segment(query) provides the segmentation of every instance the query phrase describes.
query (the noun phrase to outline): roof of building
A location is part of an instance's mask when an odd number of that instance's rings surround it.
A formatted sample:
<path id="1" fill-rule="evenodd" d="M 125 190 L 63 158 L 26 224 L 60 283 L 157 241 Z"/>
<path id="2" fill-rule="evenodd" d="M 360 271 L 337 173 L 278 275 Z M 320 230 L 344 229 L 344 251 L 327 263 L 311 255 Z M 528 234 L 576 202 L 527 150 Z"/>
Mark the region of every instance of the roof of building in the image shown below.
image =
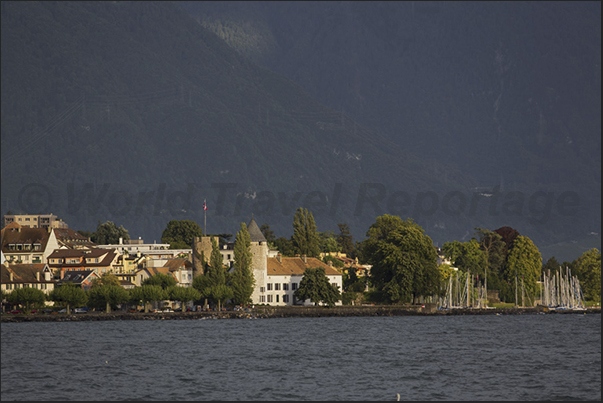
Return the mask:
<path id="1" fill-rule="evenodd" d="M 105 266 L 111 265 L 118 255 L 116 251 L 112 249 L 92 248 L 90 249 L 55 249 L 48 257 L 50 266 L 55 267 L 66 266 L 70 266 L 70 267 L 79 265 L 104 267 Z M 79 263 L 51 263 L 49 259 L 55 259 L 57 258 L 85 258 Z M 93 258 L 97 258 L 101 259 L 100 262 L 86 262 L 86 259 L 90 259 Z"/>
<path id="2" fill-rule="evenodd" d="M 93 270 L 75 270 L 73 271 L 69 271 L 65 272 L 64 277 L 57 282 L 61 283 L 70 282 L 76 284 L 80 284 L 86 280 L 91 277 L 95 277 L 99 278 L 100 276 Z"/>
<path id="3" fill-rule="evenodd" d="M 185 269 L 189 268 L 192 269 L 193 267 L 192 263 L 187 259 L 183 258 L 174 258 L 172 259 L 167 259 L 166 264 L 165 262 L 164 267 L 166 267 L 171 271 L 175 271 L 179 269 L 184 266 Z"/>
<path id="4" fill-rule="evenodd" d="M 247 228 L 248 234 L 249 232 L 251 242 L 268 242 L 252 216 L 251 220 L 248 225 Z"/>
<path id="5" fill-rule="evenodd" d="M 71 248 L 93 247 L 97 245 L 92 242 L 88 238 L 76 231 L 72 229 L 68 228 L 54 228 L 53 230 L 55 234 L 57 240 L 59 244 Z"/>
<path id="6" fill-rule="evenodd" d="M 44 283 L 53 282 L 52 277 L 50 281 L 45 281 L 43 274 L 45 270 L 50 271 L 47 265 L 43 263 L 36 263 L 34 264 L 20 264 L 0 265 L 1 272 L 0 276 L 2 284 L 9 283 Z M 36 273 L 40 273 L 40 280 L 37 279 Z M 10 280 L 10 274 L 13 273 L 13 281 Z"/>
<path id="7" fill-rule="evenodd" d="M 149 275 L 150 276 L 154 276 L 158 274 L 164 274 L 170 276 L 172 276 L 178 283 L 178 281 L 177 277 L 173 274 L 169 267 L 148 267 L 144 269 L 140 269 L 142 270 L 146 270 Z M 135 272 L 139 274 L 140 271 Z"/>
<path id="8" fill-rule="evenodd" d="M 342 275 L 340 272 L 327 264 L 316 258 L 310 257 L 306 258 L 306 262 L 304 262 L 303 257 L 281 257 L 279 262 L 279 257 L 274 257 L 272 258 L 267 258 L 267 275 L 303 275 L 307 268 L 325 268 L 325 275 Z"/>
<path id="9" fill-rule="evenodd" d="M 41 250 L 45 250 L 49 237 L 49 231 L 44 228 L 36 228 L 24 227 L 16 223 L 11 223 L 3 228 L 1 231 L 1 248 L 4 253 L 8 252 L 13 253 L 25 252 L 30 253 L 33 251 L 27 250 L 18 251 L 8 249 L 8 244 L 41 244 Z"/>

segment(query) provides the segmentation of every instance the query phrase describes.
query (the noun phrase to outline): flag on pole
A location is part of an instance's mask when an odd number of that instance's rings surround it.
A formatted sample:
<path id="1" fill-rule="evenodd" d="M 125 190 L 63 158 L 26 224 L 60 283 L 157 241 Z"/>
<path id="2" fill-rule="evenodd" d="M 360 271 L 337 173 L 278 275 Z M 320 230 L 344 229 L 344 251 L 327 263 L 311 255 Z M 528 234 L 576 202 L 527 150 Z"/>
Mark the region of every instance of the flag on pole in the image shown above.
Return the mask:
<path id="1" fill-rule="evenodd" d="M 203 206 L 205 212 L 207 210 L 206 201 L 204 198 L 204 203 Z"/>

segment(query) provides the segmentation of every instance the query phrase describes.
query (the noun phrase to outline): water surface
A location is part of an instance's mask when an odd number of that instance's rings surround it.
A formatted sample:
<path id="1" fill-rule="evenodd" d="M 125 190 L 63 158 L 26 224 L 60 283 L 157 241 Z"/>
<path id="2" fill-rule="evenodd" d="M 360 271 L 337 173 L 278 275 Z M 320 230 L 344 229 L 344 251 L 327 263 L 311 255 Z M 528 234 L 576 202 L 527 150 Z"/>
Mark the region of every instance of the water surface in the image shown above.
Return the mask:
<path id="1" fill-rule="evenodd" d="M 413 400 L 601 400 L 601 314 L 566 314 L 562 315 L 495 315 L 428 317 L 424 316 L 202 320 L 54 322 L 4 323 L 1 327 L 1 400 L 372 400 Z"/>

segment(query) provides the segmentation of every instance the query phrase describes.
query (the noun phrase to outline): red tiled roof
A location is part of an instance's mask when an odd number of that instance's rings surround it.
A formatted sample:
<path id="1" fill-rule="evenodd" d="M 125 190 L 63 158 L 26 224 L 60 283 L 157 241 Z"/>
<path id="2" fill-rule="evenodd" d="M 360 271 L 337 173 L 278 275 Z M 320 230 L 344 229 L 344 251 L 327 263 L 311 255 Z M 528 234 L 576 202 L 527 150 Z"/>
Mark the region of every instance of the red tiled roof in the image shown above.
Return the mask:
<path id="1" fill-rule="evenodd" d="M 166 267 L 171 271 L 175 271 L 177 270 L 182 266 L 184 266 L 184 268 L 192 268 L 193 266 L 191 262 L 184 258 L 175 258 L 173 259 L 167 259 L 166 264 L 163 266 Z"/>
<path id="2" fill-rule="evenodd" d="M 325 275 L 343 275 L 332 267 L 318 259 L 310 257 L 306 258 L 306 262 L 304 262 L 302 257 L 281 257 L 280 263 L 277 257 L 267 259 L 267 275 L 303 275 L 307 268 L 325 268 Z"/>
<path id="3" fill-rule="evenodd" d="M 92 247 L 97 245 L 92 242 L 86 237 L 74 230 L 69 228 L 54 228 L 53 230 L 57 240 L 60 244 L 64 245 L 70 248 L 81 247 Z"/>
<path id="4" fill-rule="evenodd" d="M 27 252 L 29 253 L 33 251 L 20 251 L 8 250 L 8 244 L 32 244 L 37 243 L 41 244 L 41 250 L 45 250 L 49 237 L 49 233 L 47 229 L 41 228 L 35 228 L 23 227 L 18 224 L 15 226 L 11 226 L 11 223 L 1 230 L 1 248 L 4 253 L 8 252 L 12 253 Z"/>
<path id="5" fill-rule="evenodd" d="M 55 267 L 68 266 L 72 267 L 78 265 L 90 267 L 107 267 L 113 262 L 117 255 L 117 252 L 113 249 L 92 248 L 90 249 L 55 249 L 48 257 L 50 266 Z M 81 263 L 71 263 L 67 264 L 63 263 L 50 263 L 50 259 L 54 259 L 57 258 L 83 258 Z M 102 258 L 101 262 L 86 262 L 86 260 L 91 258 Z"/>
<path id="6" fill-rule="evenodd" d="M 38 263 L 34 264 L 11 264 L 7 266 L 5 265 L 1 265 L 1 283 L 5 284 L 8 283 L 46 283 L 53 282 L 52 277 L 50 281 L 44 281 L 44 268 L 48 266 L 43 263 Z M 13 275 L 13 281 L 10 280 L 10 275 L 11 271 Z M 40 280 L 37 279 L 36 273 L 40 273 Z"/>

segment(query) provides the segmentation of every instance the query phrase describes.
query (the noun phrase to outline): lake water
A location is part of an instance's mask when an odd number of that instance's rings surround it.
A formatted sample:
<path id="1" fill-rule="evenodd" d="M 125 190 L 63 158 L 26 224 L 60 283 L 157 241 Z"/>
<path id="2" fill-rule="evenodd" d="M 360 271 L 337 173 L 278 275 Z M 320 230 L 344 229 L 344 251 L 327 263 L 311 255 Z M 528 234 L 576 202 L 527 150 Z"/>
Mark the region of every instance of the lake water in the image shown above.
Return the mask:
<path id="1" fill-rule="evenodd" d="M 601 400 L 601 314 L 554 314 L 550 315 L 493 315 L 433 317 L 428 316 L 260 319 L 2 323 L 1 328 L 1 400 L 398 400 L 429 400 Z"/>

